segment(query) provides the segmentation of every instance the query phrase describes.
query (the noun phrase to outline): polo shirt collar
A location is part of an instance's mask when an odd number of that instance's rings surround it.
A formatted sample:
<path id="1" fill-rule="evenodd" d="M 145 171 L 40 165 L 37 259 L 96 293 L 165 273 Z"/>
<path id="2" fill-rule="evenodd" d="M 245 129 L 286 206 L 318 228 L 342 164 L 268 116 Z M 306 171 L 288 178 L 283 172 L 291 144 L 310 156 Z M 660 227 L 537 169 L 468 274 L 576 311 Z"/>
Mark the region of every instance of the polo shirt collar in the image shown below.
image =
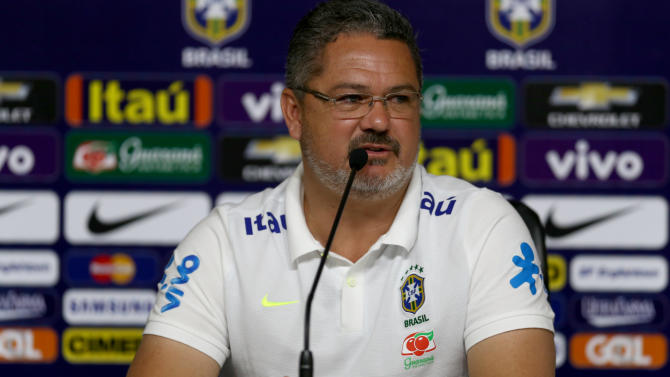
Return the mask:
<path id="1" fill-rule="evenodd" d="M 306 254 L 316 251 L 321 251 L 323 247 L 312 235 L 307 226 L 303 210 L 303 188 L 302 184 L 303 170 L 303 164 L 301 163 L 287 182 L 287 188 L 285 193 L 286 213 L 288 233 L 288 246 L 293 261 Z M 373 245 L 372 249 L 385 245 L 398 245 L 407 252 L 411 250 L 416 240 L 417 234 L 419 210 L 419 205 L 421 198 L 421 192 L 422 180 L 420 166 L 415 165 L 409 185 L 397 214 L 388 232 L 381 236 L 377 242 Z"/>

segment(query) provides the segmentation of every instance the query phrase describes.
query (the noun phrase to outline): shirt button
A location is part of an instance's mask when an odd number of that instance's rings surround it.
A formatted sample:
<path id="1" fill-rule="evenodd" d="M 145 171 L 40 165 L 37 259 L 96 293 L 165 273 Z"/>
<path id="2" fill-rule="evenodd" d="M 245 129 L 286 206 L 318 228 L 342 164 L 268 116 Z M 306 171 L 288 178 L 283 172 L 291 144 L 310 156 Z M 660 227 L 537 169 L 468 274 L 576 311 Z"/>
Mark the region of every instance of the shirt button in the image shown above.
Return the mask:
<path id="1" fill-rule="evenodd" d="M 357 283 L 355 278 L 351 277 L 347 278 L 346 282 L 349 287 L 355 287 Z"/>

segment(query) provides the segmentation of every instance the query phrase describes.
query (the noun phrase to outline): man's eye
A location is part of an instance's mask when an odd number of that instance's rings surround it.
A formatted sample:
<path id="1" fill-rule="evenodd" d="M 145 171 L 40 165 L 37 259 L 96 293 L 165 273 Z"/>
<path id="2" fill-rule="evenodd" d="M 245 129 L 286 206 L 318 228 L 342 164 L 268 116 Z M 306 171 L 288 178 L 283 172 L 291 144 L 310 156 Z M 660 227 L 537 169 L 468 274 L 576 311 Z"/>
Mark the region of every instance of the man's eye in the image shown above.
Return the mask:
<path id="1" fill-rule="evenodd" d="M 387 101 L 391 103 L 398 104 L 404 104 L 410 102 L 411 99 L 409 95 L 403 94 L 392 94 L 387 97 Z"/>
<path id="2" fill-rule="evenodd" d="M 336 97 L 336 103 L 343 104 L 353 104 L 358 103 L 356 104 L 364 103 L 368 100 L 369 96 L 368 96 L 361 94 L 347 94 Z"/>

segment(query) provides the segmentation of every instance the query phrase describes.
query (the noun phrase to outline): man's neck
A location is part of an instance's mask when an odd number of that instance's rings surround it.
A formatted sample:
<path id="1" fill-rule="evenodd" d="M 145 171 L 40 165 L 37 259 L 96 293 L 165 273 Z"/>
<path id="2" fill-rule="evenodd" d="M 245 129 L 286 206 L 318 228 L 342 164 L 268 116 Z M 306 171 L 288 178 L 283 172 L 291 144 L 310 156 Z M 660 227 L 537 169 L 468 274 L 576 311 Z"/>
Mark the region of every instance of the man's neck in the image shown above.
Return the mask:
<path id="1" fill-rule="evenodd" d="M 353 262 L 361 258 L 377 240 L 382 235 L 388 231 L 393 222 L 402 202 L 409 183 L 392 195 L 382 199 L 370 198 L 362 198 L 352 192 L 347 201 L 331 247 L 331 252 L 335 252 Z M 303 179 L 304 196 L 303 208 L 307 225 L 314 238 L 325 247 L 343 192 L 335 192 L 325 187 L 314 177 L 305 172 Z"/>

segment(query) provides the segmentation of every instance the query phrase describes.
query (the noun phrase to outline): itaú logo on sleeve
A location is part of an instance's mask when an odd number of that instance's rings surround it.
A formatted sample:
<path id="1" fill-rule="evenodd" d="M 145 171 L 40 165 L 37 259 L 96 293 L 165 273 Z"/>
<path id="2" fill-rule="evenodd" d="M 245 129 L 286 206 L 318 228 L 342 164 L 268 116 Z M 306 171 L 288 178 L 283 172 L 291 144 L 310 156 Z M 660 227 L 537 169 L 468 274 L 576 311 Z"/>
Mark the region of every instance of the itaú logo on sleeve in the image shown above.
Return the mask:
<path id="1" fill-rule="evenodd" d="M 658 369 L 664 366 L 667 360 L 667 338 L 660 334 L 635 334 L 617 333 L 613 334 L 591 333 L 584 333 L 573 336 L 570 342 L 570 363 L 577 368 L 624 369 Z"/>
<path id="2" fill-rule="evenodd" d="M 50 363 L 56 360 L 58 353 L 58 338 L 56 332 L 50 328 L 0 328 L 0 364 L 7 363 Z"/>
<path id="3" fill-rule="evenodd" d="M 143 325 L 146 321 L 156 299 L 154 290 L 144 289 L 71 289 L 65 292 L 63 299 L 63 315 L 66 321 L 71 324 L 110 324 Z"/>
<path id="4" fill-rule="evenodd" d="M 572 259 L 569 270 L 570 276 L 570 282 L 574 290 L 579 291 L 620 292 L 661 292 L 668 286 L 668 266 L 665 257 L 656 255 L 624 255 L 620 256 L 604 255 L 578 255 Z"/>

